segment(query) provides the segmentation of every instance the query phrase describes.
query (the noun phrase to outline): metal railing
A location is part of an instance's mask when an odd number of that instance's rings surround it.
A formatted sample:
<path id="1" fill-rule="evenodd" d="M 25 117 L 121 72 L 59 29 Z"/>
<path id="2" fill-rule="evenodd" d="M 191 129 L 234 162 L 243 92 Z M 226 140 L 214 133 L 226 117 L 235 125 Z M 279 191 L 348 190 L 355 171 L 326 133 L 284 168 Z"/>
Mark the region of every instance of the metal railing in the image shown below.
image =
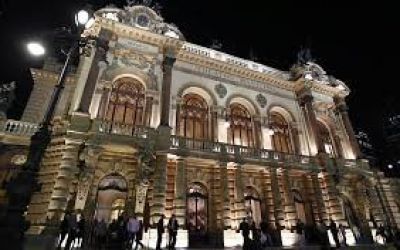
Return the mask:
<path id="1" fill-rule="evenodd" d="M 1 127 L 0 133 L 8 134 L 18 136 L 24 136 L 29 137 L 31 136 L 38 130 L 39 126 L 38 124 L 34 123 L 27 122 L 14 120 L 8 120 L 4 121 L 0 121 L 0 129 Z"/>

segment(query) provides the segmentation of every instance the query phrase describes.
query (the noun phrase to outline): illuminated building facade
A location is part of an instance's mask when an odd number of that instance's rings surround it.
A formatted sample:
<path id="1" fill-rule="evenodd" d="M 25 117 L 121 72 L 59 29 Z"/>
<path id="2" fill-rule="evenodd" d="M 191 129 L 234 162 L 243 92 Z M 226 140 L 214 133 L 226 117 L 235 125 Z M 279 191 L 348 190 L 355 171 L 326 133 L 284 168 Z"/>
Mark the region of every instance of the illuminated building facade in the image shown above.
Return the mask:
<path id="1" fill-rule="evenodd" d="M 167 23 L 153 10 L 144 6 L 134 6 L 121 9 L 110 7 L 96 11 L 96 22 L 84 32 L 84 36 L 94 40 L 83 49 L 78 68 L 69 72 L 53 125 L 53 138 L 42 162 L 39 174 L 41 190 L 33 196 L 26 216 L 32 223 L 27 234 L 39 234 L 53 221 L 58 221 L 68 209 L 80 211 L 88 218 L 111 220 L 124 213 L 140 215 L 146 225 L 153 225 L 161 214 L 176 214 L 181 228 L 178 245 L 194 245 L 198 242 L 215 246 L 240 244 L 241 239 L 234 233 L 243 217 L 258 223 L 265 219 L 273 228 L 280 224 L 291 245 L 291 230 L 299 219 L 308 224 L 331 219 L 346 226 L 350 234 L 355 225 L 365 235 L 371 235 L 372 221 L 388 223 L 394 227 L 400 224 L 400 215 L 388 179 L 370 169 L 368 161 L 359 158 L 360 150 L 349 119 L 345 99 L 350 91 L 343 82 L 329 75 L 315 62 L 301 60 L 288 71 L 283 71 L 187 42 L 177 27 Z M 26 145 L 44 114 L 58 75 L 57 67 L 46 64 L 43 69 L 31 69 L 35 84 L 21 121 L 4 120 L 0 138 L 5 145 Z"/>

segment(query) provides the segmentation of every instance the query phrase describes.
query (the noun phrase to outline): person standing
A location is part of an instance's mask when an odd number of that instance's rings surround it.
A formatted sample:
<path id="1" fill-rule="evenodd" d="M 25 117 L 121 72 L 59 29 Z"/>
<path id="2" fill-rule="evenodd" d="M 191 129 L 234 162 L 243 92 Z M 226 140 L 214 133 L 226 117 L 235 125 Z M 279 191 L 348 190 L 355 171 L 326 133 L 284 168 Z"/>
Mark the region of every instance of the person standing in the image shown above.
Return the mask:
<path id="1" fill-rule="evenodd" d="M 342 240 L 342 245 L 346 247 L 347 245 L 346 232 L 344 226 L 341 224 L 339 224 L 339 230 Z"/>
<path id="2" fill-rule="evenodd" d="M 296 229 L 297 241 L 300 246 L 304 246 L 305 245 L 305 241 L 304 228 L 305 227 L 303 222 L 299 219 L 298 218 L 296 225 Z"/>
<path id="3" fill-rule="evenodd" d="M 77 232 L 77 241 L 80 242 L 80 247 L 83 248 L 85 241 L 84 243 L 85 237 L 85 219 L 82 214 L 81 217 L 77 224 L 78 231 Z"/>
<path id="4" fill-rule="evenodd" d="M 68 236 L 65 248 L 67 250 L 71 249 L 71 246 L 73 246 L 73 242 L 74 243 L 77 236 L 78 231 L 77 216 L 73 211 L 70 216 L 68 218 Z"/>
<path id="5" fill-rule="evenodd" d="M 333 220 L 334 219 L 330 219 L 330 223 L 329 228 L 332 234 L 332 236 L 335 242 L 337 248 L 341 247 L 340 246 L 340 243 L 338 237 L 338 230 L 336 224 Z"/>
<path id="6" fill-rule="evenodd" d="M 128 240 L 128 244 L 127 242 L 128 249 L 132 248 L 133 246 L 134 241 L 138 231 L 139 231 L 139 224 L 138 220 L 137 220 L 135 215 L 134 215 L 130 218 L 129 219 L 127 224 Z"/>
<path id="7" fill-rule="evenodd" d="M 156 250 L 160 250 L 161 248 L 162 238 L 164 231 L 164 221 L 165 215 L 162 214 L 160 218 L 157 223 L 157 239 Z"/>
<path id="8" fill-rule="evenodd" d="M 136 235 L 135 240 L 136 244 L 135 249 L 136 250 L 140 244 L 141 248 L 144 248 L 144 246 L 141 241 L 143 237 L 143 224 L 142 220 L 139 220 L 139 229 Z"/>
<path id="9" fill-rule="evenodd" d="M 243 219 L 239 226 L 239 230 L 241 230 L 243 238 L 243 249 L 248 249 L 250 242 L 249 233 L 250 235 L 250 226 L 246 220 L 246 218 L 243 218 Z"/>
<path id="10" fill-rule="evenodd" d="M 169 235 L 169 240 L 168 244 L 170 249 L 175 249 L 177 233 L 179 225 L 178 224 L 175 214 L 172 214 L 171 218 L 170 218 L 167 226 Z"/>
<path id="11" fill-rule="evenodd" d="M 95 249 L 99 249 L 100 250 L 106 247 L 107 235 L 107 225 L 104 219 L 101 220 L 101 221 L 97 223 L 94 230 L 95 238 L 96 245 L 95 243 Z"/>
<path id="12" fill-rule="evenodd" d="M 68 226 L 69 213 L 67 212 L 64 217 L 62 221 L 61 220 L 60 229 L 60 239 L 57 248 L 60 249 L 61 249 L 61 246 L 68 232 L 69 224 Z"/>

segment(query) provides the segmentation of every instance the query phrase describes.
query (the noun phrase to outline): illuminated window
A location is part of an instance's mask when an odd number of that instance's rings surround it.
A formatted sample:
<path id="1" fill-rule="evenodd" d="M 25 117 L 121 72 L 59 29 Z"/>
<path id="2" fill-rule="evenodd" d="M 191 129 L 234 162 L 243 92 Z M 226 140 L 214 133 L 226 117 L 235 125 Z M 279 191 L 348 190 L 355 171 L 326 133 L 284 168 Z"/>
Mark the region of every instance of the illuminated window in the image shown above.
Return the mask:
<path id="1" fill-rule="evenodd" d="M 335 157 L 335 154 L 333 141 L 331 137 L 331 135 L 328 129 L 323 123 L 319 122 L 318 123 L 318 128 L 320 139 L 321 139 L 325 149 L 325 153 L 326 153 L 332 157 Z"/>
<path id="2" fill-rule="evenodd" d="M 133 79 L 129 78 L 120 78 L 115 84 L 115 88 L 113 89 L 109 99 L 108 105 L 106 111 L 105 120 L 110 121 L 114 123 L 130 125 L 143 125 L 143 115 L 145 98 L 144 89 L 143 85 Z"/>
<path id="3" fill-rule="evenodd" d="M 230 104 L 230 110 L 228 118 L 229 123 L 228 134 L 228 140 L 230 144 L 245 146 L 250 147 L 254 147 L 253 127 L 252 122 L 251 116 L 248 110 L 242 105 L 237 103 Z"/>
<path id="4" fill-rule="evenodd" d="M 194 94 L 187 94 L 183 97 L 183 101 L 179 115 L 179 125 L 177 128 L 177 134 L 186 137 L 196 139 L 204 139 L 208 138 L 209 131 L 208 126 L 208 107 L 206 102 L 200 95 Z"/>
<path id="5" fill-rule="evenodd" d="M 270 115 L 270 124 L 271 128 L 274 132 L 273 131 L 272 139 L 273 149 L 278 152 L 290 153 L 294 153 L 293 145 L 292 144 L 290 139 L 290 135 L 289 126 L 287 122 L 284 117 L 280 114 L 273 111 Z"/>
<path id="6" fill-rule="evenodd" d="M 117 199 L 112 203 L 111 214 L 111 220 L 117 220 L 119 216 L 121 216 L 124 211 L 125 205 L 125 200 L 123 199 Z"/>

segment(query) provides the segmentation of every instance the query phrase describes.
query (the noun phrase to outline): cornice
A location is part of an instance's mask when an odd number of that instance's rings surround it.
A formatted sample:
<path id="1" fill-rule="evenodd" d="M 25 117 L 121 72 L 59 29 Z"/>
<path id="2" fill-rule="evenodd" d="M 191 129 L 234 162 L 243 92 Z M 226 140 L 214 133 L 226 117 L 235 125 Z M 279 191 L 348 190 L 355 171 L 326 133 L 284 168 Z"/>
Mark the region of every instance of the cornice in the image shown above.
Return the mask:
<path id="1" fill-rule="evenodd" d="M 296 91 L 296 82 L 290 80 L 284 79 L 285 72 L 273 69 L 262 72 L 257 71 L 241 65 L 240 61 L 234 64 L 228 62 L 215 59 L 209 56 L 208 53 L 196 53 L 187 48 L 193 44 L 177 39 L 154 33 L 149 31 L 134 27 L 105 18 L 101 17 L 97 17 L 94 25 L 84 33 L 87 35 L 97 35 L 102 28 L 110 30 L 115 33 L 114 40 L 119 36 L 143 42 L 158 47 L 160 53 L 173 53 L 179 61 L 201 66 L 216 70 L 228 74 L 252 80 L 257 81 L 263 84 L 290 91 Z M 322 84 L 313 84 L 312 90 L 319 93 L 330 96 L 348 96 L 347 92 Z M 208 51 L 227 55 L 224 53 L 215 51 L 196 45 L 192 45 Z M 253 63 L 255 67 L 259 66 L 268 67 L 249 61 L 238 58 L 236 59 L 249 63 Z M 232 58 L 237 58 L 232 56 Z"/>

